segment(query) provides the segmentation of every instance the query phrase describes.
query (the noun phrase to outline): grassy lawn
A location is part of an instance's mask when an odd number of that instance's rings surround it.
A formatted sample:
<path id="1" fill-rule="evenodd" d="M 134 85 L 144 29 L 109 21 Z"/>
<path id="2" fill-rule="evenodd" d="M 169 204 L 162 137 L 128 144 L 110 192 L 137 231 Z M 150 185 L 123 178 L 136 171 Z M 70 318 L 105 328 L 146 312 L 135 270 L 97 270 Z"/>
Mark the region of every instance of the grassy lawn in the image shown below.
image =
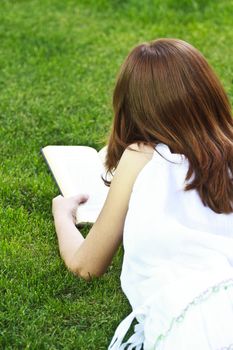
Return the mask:
<path id="1" fill-rule="evenodd" d="M 105 276 L 90 283 L 81 280 L 68 273 L 59 257 L 56 238 L 51 215 L 51 199 L 59 193 L 40 155 L 40 147 L 50 144 L 85 144 L 99 149 L 103 146 L 112 119 L 111 98 L 116 75 L 123 60 L 131 48 L 141 42 L 160 37 L 176 37 L 186 40 L 201 50 L 218 73 L 232 101 L 233 97 L 233 0 L 227 0 L 124 0 L 0 0 L 0 152 L 1 156 L 0 179 L 0 229 L 1 235 L 0 252 L 1 256 L 0 349 L 56 349 L 97 350 L 106 349 L 118 324 L 130 311 L 130 306 L 120 288 L 120 275 L 123 252 L 121 248 Z M 83 232 L 89 231 L 87 226 Z"/>

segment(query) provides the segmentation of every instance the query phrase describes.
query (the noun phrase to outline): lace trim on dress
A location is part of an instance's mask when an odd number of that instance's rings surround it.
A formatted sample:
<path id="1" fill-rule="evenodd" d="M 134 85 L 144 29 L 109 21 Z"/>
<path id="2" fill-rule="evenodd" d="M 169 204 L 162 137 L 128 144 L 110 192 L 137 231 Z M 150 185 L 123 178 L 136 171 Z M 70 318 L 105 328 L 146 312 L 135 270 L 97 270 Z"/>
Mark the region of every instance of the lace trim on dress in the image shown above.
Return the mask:
<path id="1" fill-rule="evenodd" d="M 149 303 L 147 302 L 146 304 L 139 308 L 133 311 L 120 323 L 110 344 L 108 350 L 124 350 L 126 349 L 131 350 L 135 349 L 140 350 L 143 346 L 145 338 L 144 335 L 144 322 L 146 317 L 149 310 Z M 212 295 L 219 292 L 220 290 L 227 289 L 230 287 L 233 287 L 233 277 L 222 281 L 208 288 L 196 297 L 189 303 L 187 305 L 178 316 L 174 317 L 171 322 L 169 327 L 166 332 L 158 336 L 153 347 L 153 350 L 157 350 L 161 342 L 166 339 L 175 325 L 182 322 L 190 308 L 201 303 L 205 301 Z M 124 343 L 122 343 L 123 339 L 127 332 L 134 318 L 139 315 L 142 317 L 142 321 L 134 326 L 134 334 Z M 227 347 L 223 347 L 215 350 L 233 350 L 233 344 L 231 344 Z"/>
<path id="2" fill-rule="evenodd" d="M 216 350 L 233 350 L 233 344 L 231 344 L 228 346 L 222 347 Z"/>
<path id="3" fill-rule="evenodd" d="M 191 307 L 196 305 L 205 301 L 212 295 L 215 293 L 219 292 L 220 290 L 227 289 L 230 287 L 233 287 L 233 278 L 230 278 L 214 285 L 214 286 L 210 287 L 203 292 L 192 300 L 182 311 L 177 317 L 173 318 L 169 327 L 167 331 L 163 334 L 159 335 L 159 336 L 156 340 L 154 348 L 154 350 L 156 350 L 160 342 L 166 338 L 168 336 L 175 324 L 180 323 L 183 321 L 188 311 Z M 231 345 L 228 347 L 224 347 L 217 350 L 233 350 L 233 344 L 229 344 Z"/>

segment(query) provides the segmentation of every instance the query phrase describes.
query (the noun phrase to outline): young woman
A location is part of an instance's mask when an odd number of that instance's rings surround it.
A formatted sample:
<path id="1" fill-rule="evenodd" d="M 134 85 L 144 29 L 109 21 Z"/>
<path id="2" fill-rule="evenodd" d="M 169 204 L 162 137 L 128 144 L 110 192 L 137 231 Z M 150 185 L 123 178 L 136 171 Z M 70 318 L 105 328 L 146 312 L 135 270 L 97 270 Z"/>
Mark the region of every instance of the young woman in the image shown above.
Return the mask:
<path id="1" fill-rule="evenodd" d="M 115 86 L 113 98 L 114 118 L 112 132 L 109 140 L 106 164 L 109 171 L 114 173 L 107 199 L 98 218 L 85 240 L 75 226 L 72 213 L 81 202 L 88 199 L 82 195 L 68 199 L 58 196 L 53 201 L 53 212 L 61 256 L 72 272 L 86 279 L 103 275 L 122 241 L 125 250 L 121 276 L 122 288 L 132 306 L 132 312 L 118 327 L 109 349 L 180 350 L 216 350 L 233 349 L 233 121 L 227 96 L 217 77 L 199 51 L 186 42 L 175 39 L 159 39 L 136 47 L 131 51 L 122 66 Z M 138 322 L 134 328 L 134 334 L 127 340 L 123 339 L 135 317 Z"/>

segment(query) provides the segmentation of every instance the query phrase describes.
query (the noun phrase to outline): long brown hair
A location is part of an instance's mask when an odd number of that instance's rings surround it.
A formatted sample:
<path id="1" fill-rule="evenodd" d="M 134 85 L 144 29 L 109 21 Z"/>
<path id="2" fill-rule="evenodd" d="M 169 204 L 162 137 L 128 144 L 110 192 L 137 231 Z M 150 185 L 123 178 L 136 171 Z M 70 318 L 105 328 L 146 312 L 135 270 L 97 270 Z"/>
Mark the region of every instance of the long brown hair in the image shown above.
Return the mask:
<path id="1" fill-rule="evenodd" d="M 119 72 L 113 95 L 113 103 L 114 117 L 112 129 L 109 139 L 106 163 L 107 170 L 111 172 L 115 169 L 124 150 L 132 143 L 143 142 L 153 146 L 161 142 L 169 146 L 172 152 L 184 154 L 189 161 L 189 167 L 186 177 L 188 181 L 194 173 L 193 181 L 186 184 L 184 190 L 196 189 L 199 194 L 204 205 L 209 207 L 217 213 L 233 213 L 233 119 L 228 98 L 219 80 L 201 53 L 191 45 L 181 40 L 175 39 L 159 39 L 154 41 L 143 43 L 135 47 L 128 55 Z"/>

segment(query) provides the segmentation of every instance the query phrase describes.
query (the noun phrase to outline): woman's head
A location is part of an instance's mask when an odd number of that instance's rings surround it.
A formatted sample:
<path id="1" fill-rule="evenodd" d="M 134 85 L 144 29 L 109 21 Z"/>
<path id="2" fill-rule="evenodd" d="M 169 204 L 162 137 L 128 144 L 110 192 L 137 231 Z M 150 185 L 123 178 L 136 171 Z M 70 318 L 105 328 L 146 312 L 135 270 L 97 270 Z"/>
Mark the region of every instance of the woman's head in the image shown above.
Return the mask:
<path id="1" fill-rule="evenodd" d="M 154 146 L 160 142 L 167 144 L 173 152 L 185 154 L 189 161 L 190 165 L 186 180 L 190 179 L 194 171 L 195 176 L 193 181 L 186 186 L 186 190 L 194 188 L 198 190 L 203 202 L 217 212 L 232 212 L 233 184 L 230 176 L 229 169 L 233 174 L 233 121 L 227 96 L 220 82 L 200 52 L 189 44 L 181 40 L 175 39 L 159 39 L 154 41 L 138 45 L 130 52 L 122 66 L 118 76 L 113 96 L 114 121 L 109 141 L 109 147 L 106 164 L 110 171 L 115 168 L 125 148 L 133 142 L 145 142 Z"/>

